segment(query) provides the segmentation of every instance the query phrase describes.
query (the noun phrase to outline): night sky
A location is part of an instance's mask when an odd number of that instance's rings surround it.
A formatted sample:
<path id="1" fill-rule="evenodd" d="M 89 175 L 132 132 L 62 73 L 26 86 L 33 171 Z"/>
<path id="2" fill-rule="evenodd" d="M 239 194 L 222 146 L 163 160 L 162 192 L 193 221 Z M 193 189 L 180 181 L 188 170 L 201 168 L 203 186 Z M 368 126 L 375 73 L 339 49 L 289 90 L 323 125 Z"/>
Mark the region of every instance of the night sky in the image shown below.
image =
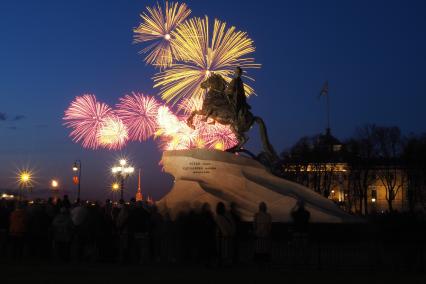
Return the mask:
<path id="1" fill-rule="evenodd" d="M 325 79 L 330 81 L 331 127 L 334 135 L 341 139 L 351 136 L 356 127 L 369 122 L 384 125 L 398 125 L 405 134 L 425 132 L 426 110 L 426 1 L 363 1 L 359 0 L 351 1 L 289 1 L 199 0 L 186 2 L 192 10 L 192 16 L 216 17 L 248 33 L 256 45 L 255 59 L 263 67 L 250 73 L 257 81 L 253 84 L 258 95 L 249 99 L 254 113 L 264 118 L 268 126 L 271 140 L 278 151 L 290 146 L 302 136 L 323 132 L 325 127 L 325 101 L 317 98 Z M 96 94 L 99 100 L 114 105 L 119 97 L 132 91 L 155 94 L 151 78 L 156 70 L 145 64 L 138 52 L 143 46 L 132 44 L 133 28 L 139 24 L 139 14 L 148 5 L 153 5 L 157 1 L 115 0 L 83 0 L 65 1 L 1 0 L 0 5 L 0 189 L 16 188 L 14 176 L 18 168 L 28 166 L 35 170 L 37 178 L 36 191 L 48 187 L 48 181 L 55 176 L 74 197 L 71 168 L 75 158 L 83 161 L 82 197 L 104 199 L 110 196 L 108 188 L 112 181 L 109 168 L 122 155 L 127 155 L 136 168 L 142 168 L 142 190 L 158 199 L 171 188 L 172 178 L 161 171 L 158 164 L 162 155 L 155 142 L 131 143 L 122 151 L 85 150 L 68 138 L 69 130 L 62 126 L 64 111 L 75 96 L 88 92 Z M 259 150 L 257 134 L 254 128 L 248 148 Z M 136 182 L 135 176 L 129 183 L 133 196 Z"/>

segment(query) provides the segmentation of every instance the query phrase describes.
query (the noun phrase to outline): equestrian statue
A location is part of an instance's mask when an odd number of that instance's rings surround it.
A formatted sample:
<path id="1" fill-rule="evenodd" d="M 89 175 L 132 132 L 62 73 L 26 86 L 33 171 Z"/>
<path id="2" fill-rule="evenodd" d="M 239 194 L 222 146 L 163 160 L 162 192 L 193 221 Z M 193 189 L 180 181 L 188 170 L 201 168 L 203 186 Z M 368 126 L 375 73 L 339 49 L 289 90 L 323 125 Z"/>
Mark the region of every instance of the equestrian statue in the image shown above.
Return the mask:
<path id="1" fill-rule="evenodd" d="M 242 72 L 242 68 L 236 67 L 234 77 L 229 83 L 220 75 L 212 72 L 208 78 L 200 84 L 202 88 L 207 90 L 201 109 L 193 111 L 187 120 L 187 124 L 194 129 L 193 120 L 196 115 L 203 116 L 203 121 L 207 121 L 209 118 L 218 123 L 224 125 L 229 125 L 238 140 L 238 144 L 226 151 L 232 152 L 245 152 L 265 165 L 272 169 L 279 159 L 273 147 L 269 141 L 265 124 L 262 118 L 253 115 L 250 110 L 251 108 L 247 102 L 243 82 L 241 78 Z M 257 156 L 242 148 L 248 140 L 246 134 L 250 129 L 254 123 L 258 123 L 262 142 L 263 152 Z"/>

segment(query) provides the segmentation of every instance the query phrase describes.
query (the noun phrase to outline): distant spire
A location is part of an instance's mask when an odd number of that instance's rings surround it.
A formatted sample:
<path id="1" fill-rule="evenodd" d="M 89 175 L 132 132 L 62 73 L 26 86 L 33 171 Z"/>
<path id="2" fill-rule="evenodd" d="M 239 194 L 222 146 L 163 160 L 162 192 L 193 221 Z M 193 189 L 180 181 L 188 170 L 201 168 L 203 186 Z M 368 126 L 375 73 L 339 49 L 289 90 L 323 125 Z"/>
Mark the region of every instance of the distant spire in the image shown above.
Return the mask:
<path id="1" fill-rule="evenodd" d="M 136 195 L 136 201 L 143 201 L 143 196 L 141 190 L 141 169 L 139 169 L 138 176 L 138 187 Z"/>

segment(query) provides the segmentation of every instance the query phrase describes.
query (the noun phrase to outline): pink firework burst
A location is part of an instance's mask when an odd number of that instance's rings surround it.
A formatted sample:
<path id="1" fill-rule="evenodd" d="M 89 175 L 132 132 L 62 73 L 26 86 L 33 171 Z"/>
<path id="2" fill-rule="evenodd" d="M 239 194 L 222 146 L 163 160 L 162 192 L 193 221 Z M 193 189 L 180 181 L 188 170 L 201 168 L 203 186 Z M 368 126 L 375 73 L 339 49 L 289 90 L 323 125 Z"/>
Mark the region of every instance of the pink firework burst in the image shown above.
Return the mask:
<path id="1" fill-rule="evenodd" d="M 70 136 L 75 143 L 81 142 L 84 148 L 98 149 L 101 145 L 99 139 L 99 132 L 107 118 L 113 114 L 113 110 L 107 105 L 98 101 L 94 95 L 90 94 L 85 94 L 81 96 L 77 96 L 65 112 L 65 116 L 63 118 L 65 121 L 64 125 L 68 128 L 72 129 Z"/>
<path id="2" fill-rule="evenodd" d="M 160 105 L 154 97 L 149 96 L 145 96 L 142 94 L 133 92 L 132 95 L 126 95 L 122 98 L 120 98 L 120 102 L 117 106 L 116 113 L 128 128 L 129 136 L 131 140 L 142 142 L 154 134 L 157 128 L 157 122 L 156 122 L 158 110 Z"/>
<path id="3" fill-rule="evenodd" d="M 205 143 L 205 148 L 215 149 L 223 151 L 233 147 L 233 146 L 237 145 L 238 141 L 235 135 L 229 126 L 223 125 L 217 123 L 213 125 L 204 122 L 200 122 L 200 135 Z"/>

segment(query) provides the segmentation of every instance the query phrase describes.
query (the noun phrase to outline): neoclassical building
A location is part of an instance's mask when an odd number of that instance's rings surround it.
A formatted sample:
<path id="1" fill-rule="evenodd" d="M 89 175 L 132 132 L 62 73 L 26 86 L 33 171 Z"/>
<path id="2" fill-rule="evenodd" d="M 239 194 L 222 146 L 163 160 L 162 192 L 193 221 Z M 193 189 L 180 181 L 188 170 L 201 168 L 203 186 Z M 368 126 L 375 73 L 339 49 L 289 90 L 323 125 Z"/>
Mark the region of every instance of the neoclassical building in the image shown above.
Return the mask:
<path id="1" fill-rule="evenodd" d="M 407 183 L 404 170 L 398 163 L 388 164 L 381 164 L 379 160 L 363 164 L 358 164 L 350 159 L 348 153 L 349 149 L 333 136 L 328 129 L 325 134 L 316 136 L 312 138 L 302 138 L 290 151 L 283 153 L 283 176 L 306 186 L 339 204 L 345 210 L 360 214 L 371 213 L 383 213 L 391 211 L 408 211 Z"/>

